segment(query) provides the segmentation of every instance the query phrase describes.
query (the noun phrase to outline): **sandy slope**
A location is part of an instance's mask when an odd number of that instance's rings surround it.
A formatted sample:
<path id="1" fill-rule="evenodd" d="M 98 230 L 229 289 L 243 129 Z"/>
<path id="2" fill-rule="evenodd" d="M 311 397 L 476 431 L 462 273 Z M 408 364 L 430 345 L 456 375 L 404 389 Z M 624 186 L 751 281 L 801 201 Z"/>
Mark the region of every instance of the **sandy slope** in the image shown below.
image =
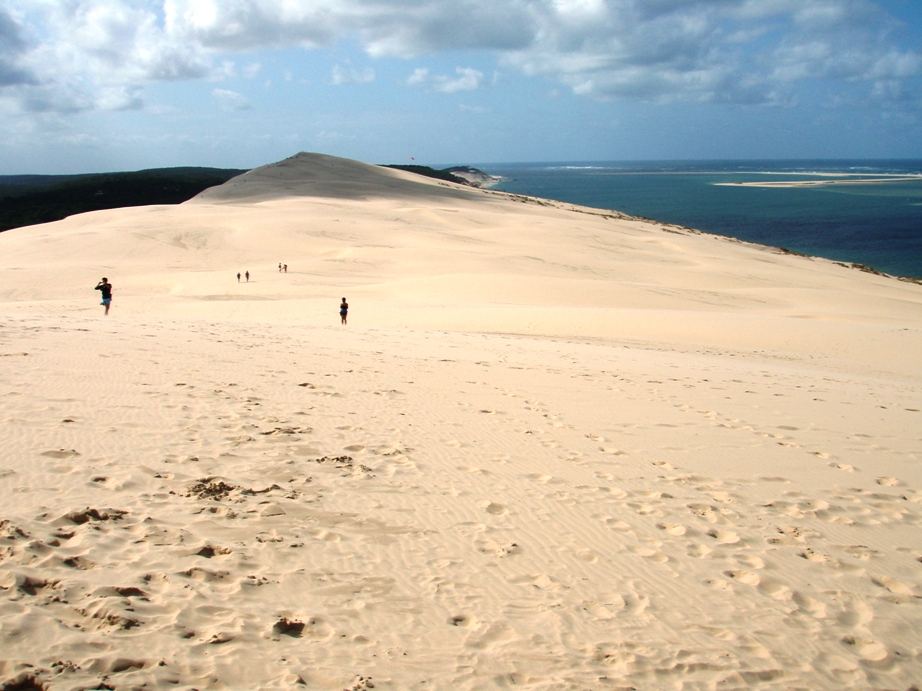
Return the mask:
<path id="1" fill-rule="evenodd" d="M 247 174 L 184 205 L 101 212 L 0 234 L 0 683 L 33 678 L 47 689 L 110 688 L 533 689 L 908 688 L 922 677 L 922 458 L 922 288 L 817 260 L 603 213 L 448 185 L 340 159 L 301 155 Z M 112 314 L 104 319 L 91 290 L 101 274 L 116 285 Z M 348 328 L 338 325 L 337 304 L 344 294 L 352 306 Z M 238 284 L 234 274 L 249 269 L 253 280 Z"/>

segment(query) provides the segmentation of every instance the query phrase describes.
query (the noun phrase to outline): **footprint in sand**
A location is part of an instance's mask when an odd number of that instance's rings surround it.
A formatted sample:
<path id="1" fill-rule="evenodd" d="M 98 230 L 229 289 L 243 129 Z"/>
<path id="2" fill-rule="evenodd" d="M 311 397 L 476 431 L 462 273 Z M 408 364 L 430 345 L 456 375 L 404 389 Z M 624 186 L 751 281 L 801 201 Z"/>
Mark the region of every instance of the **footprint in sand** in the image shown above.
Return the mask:
<path id="1" fill-rule="evenodd" d="M 713 579 L 709 579 L 704 581 L 705 585 L 714 590 L 721 591 L 729 591 L 733 588 L 728 581 L 724 580 Z"/>
<path id="2" fill-rule="evenodd" d="M 740 537 L 735 532 L 724 530 L 715 529 L 708 531 L 708 535 L 723 544 L 735 544 L 740 542 Z"/>
<path id="3" fill-rule="evenodd" d="M 791 590 L 786 586 L 770 579 L 763 579 L 758 586 L 759 591 L 772 598 L 778 600 L 784 600 L 791 597 Z"/>
<path id="4" fill-rule="evenodd" d="M 490 471 L 480 468 L 473 466 L 458 466 L 457 469 L 474 475 L 491 475 Z"/>
<path id="5" fill-rule="evenodd" d="M 317 529 L 310 532 L 311 536 L 318 540 L 326 542 L 338 542 L 342 539 L 338 534 L 322 529 Z"/>
<path id="6" fill-rule="evenodd" d="M 906 583 L 888 576 L 880 576 L 871 578 L 874 583 L 884 588 L 895 595 L 910 597 L 916 597 L 915 593 L 912 587 Z"/>
<path id="7" fill-rule="evenodd" d="M 82 455 L 74 449 L 59 449 L 57 450 L 50 450 L 44 452 L 40 455 L 57 459 L 62 459 L 75 457 Z"/>
<path id="8" fill-rule="evenodd" d="M 598 557 L 595 553 L 588 549 L 584 549 L 576 552 L 576 556 L 580 559 L 589 563 L 595 563 L 598 561 Z"/>
<path id="9" fill-rule="evenodd" d="M 508 509 L 504 506 L 500 504 L 492 502 L 488 502 L 484 507 L 485 511 L 493 515 L 503 515 L 508 514 Z"/>
<path id="10" fill-rule="evenodd" d="M 797 507 L 806 514 L 814 514 L 818 511 L 825 511 L 829 509 L 830 505 L 827 501 L 820 499 L 815 499 L 809 498 L 798 503 Z"/>
<path id="11" fill-rule="evenodd" d="M 664 563 L 669 561 L 669 558 L 663 553 L 648 547 L 636 545 L 633 545 L 628 548 L 636 554 L 657 563 Z"/>
<path id="12" fill-rule="evenodd" d="M 513 640 L 516 636 L 515 630 L 508 626 L 496 623 L 490 626 L 483 636 L 467 643 L 469 647 L 480 649 L 492 648 L 495 645 Z"/>
<path id="13" fill-rule="evenodd" d="M 713 553 L 713 550 L 704 544 L 692 544 L 687 551 L 688 556 L 695 558 L 704 558 Z"/>
<path id="14" fill-rule="evenodd" d="M 857 655 L 865 661 L 874 662 L 881 662 L 887 658 L 889 654 L 885 645 L 875 640 L 871 639 L 857 638 L 849 636 L 844 638 L 842 641 L 845 646 L 853 648 Z"/>
<path id="15" fill-rule="evenodd" d="M 509 582 L 513 584 L 529 586 L 542 590 L 548 590 L 552 591 L 559 590 L 563 587 L 546 574 L 538 574 L 536 575 L 526 575 L 510 578 Z"/>
<path id="16" fill-rule="evenodd" d="M 728 493 L 724 491 L 712 490 L 705 490 L 706 493 L 711 496 L 713 500 L 722 503 L 733 503 L 733 499 Z"/>
<path id="17" fill-rule="evenodd" d="M 854 627 L 863 626 L 869 623 L 873 620 L 874 616 L 873 610 L 865 603 L 857 600 L 837 615 L 838 622 L 848 627 Z M 835 591 L 834 595 L 841 597 L 842 593 Z"/>
<path id="18" fill-rule="evenodd" d="M 610 619 L 615 616 L 615 613 L 613 612 L 604 605 L 597 602 L 587 601 L 583 603 L 583 609 L 593 616 L 597 619 Z M 625 607 L 623 599 L 621 602 L 621 608 Z"/>
<path id="19" fill-rule="evenodd" d="M 624 597 L 625 605 L 625 610 L 628 614 L 635 615 L 643 613 L 649 605 L 650 601 L 649 597 L 645 595 L 641 595 L 635 592 L 633 592 Z"/>
<path id="20" fill-rule="evenodd" d="M 475 545 L 480 552 L 497 557 L 502 557 L 508 555 L 512 555 L 521 554 L 522 550 L 518 544 L 514 543 L 503 545 L 491 539 L 482 539 L 475 541 Z"/>
<path id="21" fill-rule="evenodd" d="M 480 621 L 475 616 L 464 614 L 459 614 L 451 617 L 448 622 L 450 625 L 467 629 L 477 629 L 480 625 Z"/>
<path id="22" fill-rule="evenodd" d="M 644 503 L 629 502 L 628 505 L 632 508 L 639 514 L 645 516 L 650 515 L 659 517 L 664 515 L 664 512 L 660 509 L 652 505 Z"/>
<path id="23" fill-rule="evenodd" d="M 689 504 L 688 509 L 695 515 L 710 523 L 726 522 L 717 512 L 715 508 L 708 504 L 696 503 L 694 504 Z"/>
<path id="24" fill-rule="evenodd" d="M 880 485 L 889 487 L 900 486 L 901 482 L 896 478 L 885 476 L 876 478 L 876 483 Z"/>
<path id="25" fill-rule="evenodd" d="M 829 463 L 830 467 L 847 472 L 855 472 L 859 469 L 851 465 L 847 464 L 833 463 Z"/>
<path id="26" fill-rule="evenodd" d="M 301 637 L 307 638 L 317 641 L 323 641 L 329 639 L 336 633 L 332 626 L 320 617 L 310 617 L 301 631 Z"/>
<path id="27" fill-rule="evenodd" d="M 603 520 L 607 527 L 620 532 L 627 532 L 631 531 L 631 526 L 625 522 L 619 519 L 613 518 L 605 518 Z"/>
<path id="28" fill-rule="evenodd" d="M 757 586 L 761 583 L 761 579 L 759 575 L 749 570 L 730 570 L 724 572 L 724 575 L 733 580 L 753 587 Z"/>
<path id="29" fill-rule="evenodd" d="M 740 555 L 736 557 L 736 561 L 742 565 L 747 567 L 750 569 L 763 569 L 765 565 L 764 561 L 759 557 L 754 555 Z"/>
<path id="30" fill-rule="evenodd" d="M 664 531 L 668 534 L 675 536 L 683 536 L 687 531 L 686 526 L 680 524 L 670 523 L 658 523 L 657 528 Z"/>
<path id="31" fill-rule="evenodd" d="M 792 595 L 793 600 L 800 610 L 815 618 L 821 619 L 826 617 L 826 605 L 823 603 L 809 596 L 794 591 Z"/>

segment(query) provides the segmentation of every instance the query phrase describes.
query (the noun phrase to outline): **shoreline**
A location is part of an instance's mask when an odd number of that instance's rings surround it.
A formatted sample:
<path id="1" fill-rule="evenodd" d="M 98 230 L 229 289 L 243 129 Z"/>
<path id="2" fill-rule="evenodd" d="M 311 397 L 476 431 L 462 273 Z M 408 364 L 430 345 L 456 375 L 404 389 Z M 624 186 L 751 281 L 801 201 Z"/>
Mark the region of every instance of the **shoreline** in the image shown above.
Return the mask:
<path id="1" fill-rule="evenodd" d="M 844 247 L 833 242 L 832 236 L 821 235 L 819 242 L 807 235 L 795 218 L 780 217 L 774 230 L 761 221 L 760 213 L 775 214 L 768 197 L 739 200 L 741 221 L 732 227 L 725 221 L 717 204 L 722 199 L 731 209 L 737 198 L 728 191 L 726 199 L 707 192 L 705 188 L 742 189 L 835 189 L 839 186 L 883 188 L 890 184 L 907 186 L 907 195 L 914 195 L 915 183 L 922 182 L 922 174 L 883 173 L 876 174 L 844 172 L 766 171 L 741 173 L 736 171 L 614 171 L 602 174 L 563 176 L 537 174 L 533 177 L 510 178 L 511 185 L 500 185 L 498 191 L 526 196 L 525 190 L 538 189 L 538 193 L 545 197 L 551 189 L 556 193 L 555 200 L 561 203 L 576 203 L 612 213 L 627 213 L 616 209 L 632 208 L 636 217 L 679 227 L 695 228 L 702 232 L 778 248 L 789 252 L 872 269 L 882 274 L 914 281 L 922 280 L 922 267 L 907 258 L 916 256 L 917 237 L 909 231 L 894 239 L 895 247 L 905 248 L 900 252 L 863 244 L 859 241 L 861 209 L 847 199 L 851 214 L 844 230 L 853 239 Z M 662 188 L 664 195 L 671 177 L 687 178 L 678 201 L 669 206 L 672 221 L 659 221 L 655 208 L 650 208 L 649 195 Z M 591 183 L 592 179 L 608 179 L 622 175 L 626 178 L 641 176 L 652 178 L 663 177 L 661 182 L 626 184 L 624 193 L 606 182 Z M 771 175 L 776 177 L 809 176 L 829 178 L 820 180 L 746 180 L 738 182 L 719 181 L 720 176 Z M 701 185 L 705 201 L 699 206 L 686 198 L 693 186 Z M 917 215 L 906 210 L 893 217 L 900 229 Z M 822 212 L 834 213 L 828 201 L 816 201 Z M 692 181 L 701 175 L 719 179 L 705 184 Z"/>
<path id="2" fill-rule="evenodd" d="M 844 261 L 815 254 L 809 254 L 782 246 L 763 243 L 728 235 L 646 217 L 628 214 L 618 210 L 580 205 L 570 202 L 500 190 L 482 188 L 517 201 L 545 206 L 554 206 L 558 208 L 569 208 L 579 213 L 590 213 L 604 217 L 643 222 L 664 228 L 671 232 L 686 232 L 718 238 L 776 251 L 784 254 L 806 258 L 827 261 L 843 267 L 857 270 L 888 278 L 911 283 L 922 284 L 922 276 L 914 276 L 889 273 L 863 263 Z M 763 186 L 759 184 L 737 183 L 712 183 L 716 185 L 729 186 L 736 184 L 751 186 Z M 786 183 L 764 183 L 768 185 L 783 187 Z"/>

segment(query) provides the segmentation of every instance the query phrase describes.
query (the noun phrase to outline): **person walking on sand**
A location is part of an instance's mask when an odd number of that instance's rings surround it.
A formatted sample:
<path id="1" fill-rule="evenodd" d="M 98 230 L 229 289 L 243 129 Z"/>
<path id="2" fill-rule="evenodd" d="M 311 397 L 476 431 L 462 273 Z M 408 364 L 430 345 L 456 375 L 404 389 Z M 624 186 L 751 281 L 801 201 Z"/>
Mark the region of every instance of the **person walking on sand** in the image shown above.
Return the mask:
<path id="1" fill-rule="evenodd" d="M 340 306 L 340 310 L 341 322 L 344 326 L 347 323 L 348 304 L 345 297 L 343 297 Z"/>
<path id="2" fill-rule="evenodd" d="M 101 291 L 102 300 L 101 304 L 105 307 L 105 315 L 108 315 L 112 298 L 112 284 L 109 283 L 106 277 L 103 277 L 100 282 L 94 289 Z"/>
<path id="3" fill-rule="evenodd" d="M 240 272 L 237 272 L 237 280 L 239 284 L 241 276 Z"/>
<path id="4" fill-rule="evenodd" d="M 245 272 L 246 282 L 249 282 L 250 276 L 250 274 L 248 270 Z"/>

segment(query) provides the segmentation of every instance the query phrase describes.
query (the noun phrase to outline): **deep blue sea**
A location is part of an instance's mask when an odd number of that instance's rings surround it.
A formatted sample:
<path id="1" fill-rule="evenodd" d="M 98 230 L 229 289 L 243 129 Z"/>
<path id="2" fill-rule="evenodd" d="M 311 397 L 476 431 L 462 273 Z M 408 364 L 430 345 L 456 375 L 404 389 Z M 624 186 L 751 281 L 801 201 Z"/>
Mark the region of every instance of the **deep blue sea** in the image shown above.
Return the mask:
<path id="1" fill-rule="evenodd" d="M 754 161 L 618 162 L 507 164 L 479 164 L 483 171 L 506 178 L 496 189 L 625 213 L 849 263 L 860 263 L 890 274 L 922 278 L 922 160 Z M 729 183 L 796 181 L 801 180 L 847 180 L 851 183 L 801 187 L 758 187 L 725 185 Z M 864 182 L 896 175 L 916 175 L 919 179 Z"/>

